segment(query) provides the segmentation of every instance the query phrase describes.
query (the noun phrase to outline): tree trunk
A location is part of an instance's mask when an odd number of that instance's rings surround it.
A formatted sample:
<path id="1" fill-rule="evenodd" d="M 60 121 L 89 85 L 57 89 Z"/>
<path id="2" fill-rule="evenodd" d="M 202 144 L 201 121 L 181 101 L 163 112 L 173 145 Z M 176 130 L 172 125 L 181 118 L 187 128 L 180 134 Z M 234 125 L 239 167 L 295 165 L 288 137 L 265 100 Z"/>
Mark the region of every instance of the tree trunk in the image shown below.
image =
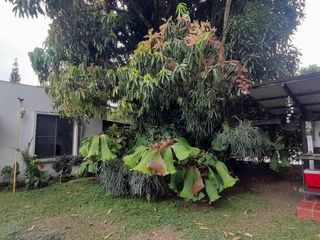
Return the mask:
<path id="1" fill-rule="evenodd" d="M 226 39 L 226 33 L 227 35 L 226 30 L 228 21 L 230 13 L 231 6 L 232 0 L 226 0 L 224 15 L 223 28 L 222 39 L 222 43 L 224 46 Z"/>

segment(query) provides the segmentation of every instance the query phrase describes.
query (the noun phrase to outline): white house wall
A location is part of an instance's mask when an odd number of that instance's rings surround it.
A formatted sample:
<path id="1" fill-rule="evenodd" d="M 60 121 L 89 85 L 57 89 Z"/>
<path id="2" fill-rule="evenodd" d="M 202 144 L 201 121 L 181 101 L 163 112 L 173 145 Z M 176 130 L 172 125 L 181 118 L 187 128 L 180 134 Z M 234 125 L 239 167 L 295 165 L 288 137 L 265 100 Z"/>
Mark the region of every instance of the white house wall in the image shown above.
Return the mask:
<path id="1" fill-rule="evenodd" d="M 24 98 L 23 105 L 26 112 L 20 123 L 20 129 L 19 148 L 23 149 L 34 136 L 35 130 L 35 118 L 37 113 L 56 114 L 56 112 L 53 108 L 53 103 L 46 94 L 44 88 L 40 87 L 32 86 L 21 84 L 14 84 L 4 81 L 0 81 L 0 170 L 7 165 L 12 166 L 14 162 L 16 144 L 17 124 L 17 120 L 19 112 L 19 103 L 18 98 Z M 102 120 L 98 119 L 94 119 L 84 127 L 84 136 L 88 136 L 102 132 Z M 47 162 L 46 169 L 50 174 L 55 174 L 51 167 L 51 163 Z M 20 154 L 18 154 L 18 161 L 21 169 L 23 172 L 24 168 L 22 163 Z M 32 143 L 31 151 L 34 151 Z"/>

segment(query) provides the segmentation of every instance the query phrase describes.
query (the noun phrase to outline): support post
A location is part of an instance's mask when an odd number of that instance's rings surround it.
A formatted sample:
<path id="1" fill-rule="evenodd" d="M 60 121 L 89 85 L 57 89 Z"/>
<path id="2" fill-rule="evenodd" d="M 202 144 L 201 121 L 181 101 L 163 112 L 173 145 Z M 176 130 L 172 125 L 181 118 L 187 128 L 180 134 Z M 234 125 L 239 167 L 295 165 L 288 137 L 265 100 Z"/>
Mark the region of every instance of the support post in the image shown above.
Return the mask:
<path id="1" fill-rule="evenodd" d="M 22 112 L 22 103 L 24 99 L 20 98 L 18 98 L 19 102 L 18 116 L 17 119 L 17 127 L 16 144 L 15 158 L 14 162 L 13 177 L 13 188 L 12 190 L 14 195 L 16 191 L 16 187 L 17 175 L 16 176 L 17 169 L 17 162 L 19 147 L 20 128 L 20 123 L 22 116 L 23 118 L 24 112 Z"/>
<path id="2" fill-rule="evenodd" d="M 73 156 L 77 156 L 78 154 L 78 145 L 79 133 L 79 129 L 78 125 L 76 121 L 74 121 L 73 128 L 73 139 L 72 150 L 72 154 Z"/>
<path id="3" fill-rule="evenodd" d="M 305 131 L 307 143 L 307 153 L 309 154 L 313 154 L 313 129 L 312 122 L 310 121 L 305 121 Z M 310 169 L 314 169 L 314 160 L 309 160 L 309 167 Z"/>

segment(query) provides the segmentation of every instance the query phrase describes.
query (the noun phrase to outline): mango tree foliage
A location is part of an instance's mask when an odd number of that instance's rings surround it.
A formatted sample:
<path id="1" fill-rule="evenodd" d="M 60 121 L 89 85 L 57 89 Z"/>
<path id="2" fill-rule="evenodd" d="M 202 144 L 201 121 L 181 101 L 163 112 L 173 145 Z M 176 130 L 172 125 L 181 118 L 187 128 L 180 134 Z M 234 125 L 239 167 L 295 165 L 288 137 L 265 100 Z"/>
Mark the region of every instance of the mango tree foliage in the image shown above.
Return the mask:
<path id="1" fill-rule="evenodd" d="M 95 67 L 91 66 L 87 67 L 84 65 L 75 66 L 68 63 L 69 62 L 63 62 L 60 74 L 51 74 L 50 79 L 51 85 L 48 91 L 50 96 L 54 99 L 54 103 L 58 106 L 60 111 L 64 116 L 76 118 L 77 119 L 88 120 L 93 117 L 104 117 L 114 106 L 111 102 L 118 100 L 114 96 L 113 92 L 116 87 L 116 78 L 115 71 L 106 69 L 101 67 Z"/>
<path id="2" fill-rule="evenodd" d="M 249 87 L 249 81 L 245 78 L 246 70 L 235 60 L 225 60 L 224 49 L 209 22 L 190 21 L 188 17 L 179 17 L 174 21 L 170 19 L 163 24 L 158 32 L 150 31 L 145 41 L 141 42 L 131 57 L 127 66 L 118 70 L 118 74 L 120 85 L 126 100 L 133 110 L 137 125 L 141 127 L 147 123 L 151 125 L 160 126 L 172 124 L 180 128 L 198 142 L 212 136 L 220 128 L 221 122 L 231 114 L 228 110 L 228 103 L 239 96 L 240 91 L 246 93 Z"/>
<path id="3" fill-rule="evenodd" d="M 114 160 L 117 156 L 117 154 L 122 147 L 116 140 L 104 134 L 94 135 L 83 140 L 82 145 L 80 149 L 80 153 L 84 158 L 84 160 L 80 166 L 78 173 L 79 176 L 81 176 L 88 172 L 91 173 L 97 173 L 99 169 L 98 169 L 101 162 Z"/>
<path id="4" fill-rule="evenodd" d="M 230 18 L 227 29 L 227 55 L 234 59 L 240 60 L 248 70 L 252 81 L 256 83 L 294 75 L 298 69 L 300 52 L 293 44 L 291 37 L 303 18 L 303 12 L 304 0 L 295 1 L 279 0 L 271 4 L 266 1 L 260 2 L 248 2 L 241 13 Z"/>
<path id="5" fill-rule="evenodd" d="M 226 188 L 231 187 L 236 183 L 237 179 L 230 176 L 229 172 L 225 164 L 217 159 L 214 155 L 205 152 L 195 147 L 191 147 L 187 141 L 183 138 L 168 138 L 161 141 L 148 145 L 141 145 L 136 148 L 132 154 L 124 156 L 124 162 L 131 170 L 140 172 L 149 175 L 165 176 L 170 175 L 171 178 L 169 187 L 181 197 L 187 200 L 198 201 L 207 195 L 211 203 L 221 197 L 219 194 Z"/>

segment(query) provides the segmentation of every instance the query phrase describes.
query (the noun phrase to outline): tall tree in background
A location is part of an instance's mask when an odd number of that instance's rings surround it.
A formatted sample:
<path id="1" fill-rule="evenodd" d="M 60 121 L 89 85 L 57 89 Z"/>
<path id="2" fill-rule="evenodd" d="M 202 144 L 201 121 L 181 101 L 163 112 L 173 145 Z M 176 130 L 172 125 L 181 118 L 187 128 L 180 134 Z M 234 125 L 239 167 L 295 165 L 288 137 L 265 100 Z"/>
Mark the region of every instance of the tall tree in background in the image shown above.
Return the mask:
<path id="1" fill-rule="evenodd" d="M 13 83 L 20 83 L 21 79 L 19 72 L 18 65 L 18 63 L 17 58 L 16 58 L 13 64 L 13 66 L 10 76 L 10 82 Z"/>

